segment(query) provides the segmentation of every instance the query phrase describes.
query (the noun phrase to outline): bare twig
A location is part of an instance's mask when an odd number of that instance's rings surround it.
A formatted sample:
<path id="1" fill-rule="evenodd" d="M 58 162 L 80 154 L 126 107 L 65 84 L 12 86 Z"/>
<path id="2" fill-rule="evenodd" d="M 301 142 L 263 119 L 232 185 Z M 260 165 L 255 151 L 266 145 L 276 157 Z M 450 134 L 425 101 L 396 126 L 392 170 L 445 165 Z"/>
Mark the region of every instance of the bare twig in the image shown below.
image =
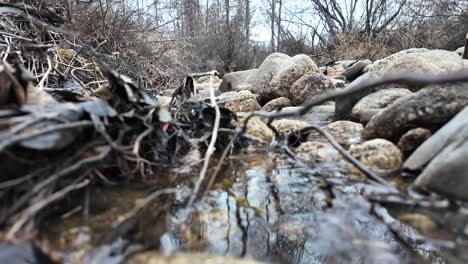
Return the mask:
<path id="1" fill-rule="evenodd" d="M 37 89 L 39 89 L 40 90 L 44 88 L 46 82 L 53 68 L 51 59 L 49 55 L 47 55 L 47 58 L 48 68 L 46 72 L 43 76 L 39 83 L 38 82 Z"/>
<path id="2" fill-rule="evenodd" d="M 215 117 L 212 135 L 211 136 L 211 140 L 207 150 L 205 154 L 204 163 L 198 179 L 195 186 L 188 203 L 187 208 L 191 207 L 198 194 L 200 188 L 202 183 L 206 176 L 206 172 L 207 172 L 211 157 L 215 150 L 215 145 L 217 140 L 218 132 L 220 124 L 220 119 L 221 115 L 220 110 L 216 102 L 216 97 L 214 92 L 213 83 L 213 76 L 211 76 L 210 81 L 210 96 L 212 106 L 215 110 Z"/>

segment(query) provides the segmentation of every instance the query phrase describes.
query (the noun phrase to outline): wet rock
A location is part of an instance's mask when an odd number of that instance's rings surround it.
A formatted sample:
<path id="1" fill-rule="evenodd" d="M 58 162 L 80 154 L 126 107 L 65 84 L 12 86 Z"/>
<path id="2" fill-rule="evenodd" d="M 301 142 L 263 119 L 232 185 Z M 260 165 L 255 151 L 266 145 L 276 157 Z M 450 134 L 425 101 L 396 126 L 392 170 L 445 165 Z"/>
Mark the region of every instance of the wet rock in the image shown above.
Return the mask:
<path id="1" fill-rule="evenodd" d="M 352 64 L 348 67 L 346 67 L 345 71 L 343 74 L 346 78 L 347 80 L 352 81 L 358 77 L 362 74 L 362 70 L 368 65 L 372 64 L 372 61 L 368 60 L 360 60 Z"/>
<path id="2" fill-rule="evenodd" d="M 265 111 L 270 112 L 278 110 L 278 109 L 286 107 L 291 106 L 291 100 L 285 97 L 280 97 L 270 101 L 261 108 L 262 111 Z"/>
<path id="3" fill-rule="evenodd" d="M 468 106 L 465 109 L 421 145 L 408 159 L 404 165 L 405 170 L 418 171 L 422 170 L 422 172 L 415 181 L 414 185 L 418 188 L 438 193 L 454 199 L 468 200 L 468 180 L 467 176 L 468 168 L 468 132 Z"/>
<path id="4" fill-rule="evenodd" d="M 247 135 L 253 139 L 258 143 L 262 145 L 265 144 L 270 143 L 273 138 L 273 132 L 261 119 L 257 117 L 254 117 L 249 120 L 247 124 L 246 131 Z M 242 126 L 244 125 L 244 121 L 248 114 L 242 113 L 237 113 L 238 119 L 235 123 L 235 125 L 243 127 Z"/>
<path id="5" fill-rule="evenodd" d="M 292 89 L 291 86 L 305 74 L 311 72 L 316 72 L 319 76 L 321 75 L 317 66 L 311 58 L 304 54 L 300 54 L 293 57 L 293 63 L 283 70 L 278 73 L 271 81 L 271 96 L 270 100 L 279 97 L 287 97 L 292 100 L 293 104 L 297 104 L 298 95 L 296 94 L 297 90 Z"/>
<path id="6" fill-rule="evenodd" d="M 270 84 L 275 76 L 278 76 L 281 72 L 285 70 L 294 63 L 294 59 L 287 55 L 280 53 L 273 53 L 266 58 L 263 62 L 259 68 L 254 80 L 249 83 L 252 83 L 252 92 L 260 95 L 262 99 L 260 100 L 265 103 L 272 99 L 275 99 L 274 93 L 272 88 Z"/>
<path id="7" fill-rule="evenodd" d="M 386 109 L 375 115 L 366 126 L 363 136 L 368 139 L 377 138 L 384 138 L 392 141 L 396 141 L 405 133 L 410 129 L 420 127 L 434 130 L 442 126 L 465 107 L 468 103 L 468 93 L 467 84 L 451 84 L 453 85 L 433 86 L 429 87 L 412 94 L 399 99 Z"/>
<path id="8" fill-rule="evenodd" d="M 410 130 L 401 137 L 399 141 L 398 146 L 403 154 L 405 158 L 409 157 L 412 153 L 432 135 L 431 131 L 427 129 L 423 128 L 418 128 Z"/>
<path id="9" fill-rule="evenodd" d="M 362 124 L 349 121 L 337 121 L 326 125 L 323 129 L 330 133 L 336 138 L 337 142 L 341 144 L 345 149 L 349 148 L 353 144 L 357 144 L 361 142 L 361 134 L 364 129 Z M 317 132 L 313 131 L 308 135 L 308 141 L 315 141 L 319 140 L 321 142 L 329 142 L 326 138 Z"/>
<path id="10" fill-rule="evenodd" d="M 257 100 L 257 96 L 246 90 L 237 92 L 233 91 L 224 93 L 217 98 L 217 102 L 221 105 L 230 110 L 234 112 L 248 112 L 258 110 L 261 108 Z"/>
<path id="11" fill-rule="evenodd" d="M 272 126 L 281 134 L 287 133 L 292 131 L 301 129 L 308 126 L 308 123 L 303 121 L 298 120 L 284 119 L 279 119 L 281 120 L 276 120 L 272 122 Z"/>
<path id="12" fill-rule="evenodd" d="M 379 91 L 378 91 L 363 98 L 353 107 L 352 112 L 352 119 L 365 124 L 375 115 L 390 105 L 395 101 L 400 98 L 412 93 L 408 89 L 398 88 L 391 88 Z"/>
<path id="13" fill-rule="evenodd" d="M 327 160 L 335 161 L 341 159 L 340 153 L 330 144 L 325 142 L 313 141 L 309 141 L 301 144 L 295 149 L 295 153 L 301 158 L 308 160 L 323 161 Z"/>
<path id="14" fill-rule="evenodd" d="M 351 146 L 350 151 L 351 155 L 360 161 L 370 169 L 378 173 L 384 173 L 393 171 L 401 169 L 402 163 L 402 155 L 398 147 L 393 144 L 393 143 L 383 139 L 372 139 L 374 140 L 367 141 L 360 145 L 355 146 Z M 354 167 L 353 170 L 358 171 Z"/>
<path id="15" fill-rule="evenodd" d="M 429 234 L 437 230 L 437 224 L 431 219 L 427 216 L 422 214 L 410 213 L 404 213 L 399 215 L 398 219 L 407 224 L 425 233 L 429 233 Z"/>
<path id="16" fill-rule="evenodd" d="M 288 98 L 291 99 L 293 105 L 299 105 L 325 92 L 336 89 L 332 81 L 320 72 L 311 72 L 306 74 L 301 77 L 290 87 L 289 91 Z"/>
<path id="17" fill-rule="evenodd" d="M 233 91 L 244 90 L 242 89 L 246 87 L 239 87 L 242 85 L 248 83 L 255 78 L 255 77 L 258 73 L 258 69 L 250 69 L 250 70 L 234 72 L 225 74 L 219 87 L 219 90 L 225 92 L 229 91 Z"/>

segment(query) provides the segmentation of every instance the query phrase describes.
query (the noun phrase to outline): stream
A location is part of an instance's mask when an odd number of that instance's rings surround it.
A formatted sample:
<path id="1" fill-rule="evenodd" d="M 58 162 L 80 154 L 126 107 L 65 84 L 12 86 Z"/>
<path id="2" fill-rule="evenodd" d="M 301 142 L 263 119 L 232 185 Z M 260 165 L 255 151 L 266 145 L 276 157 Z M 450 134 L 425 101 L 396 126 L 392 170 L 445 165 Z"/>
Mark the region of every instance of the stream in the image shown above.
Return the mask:
<path id="1" fill-rule="evenodd" d="M 148 194 L 148 190 L 143 188 L 99 188 L 91 192 L 93 201 L 89 216 L 85 219 L 78 214 L 47 224 L 45 233 L 55 249 L 61 251 L 67 262 L 74 263 L 78 259 L 85 259 L 87 263 L 120 263 L 131 253 L 143 250 L 156 250 L 165 255 L 195 252 L 227 256 L 245 257 L 265 262 L 282 263 L 455 263 L 451 260 L 466 259 L 462 249 L 466 247 L 457 243 L 457 227 L 464 223 L 465 216 L 458 211 L 447 217 L 454 210 L 445 209 L 429 218 L 409 207 L 373 205 L 364 197 L 369 194 L 385 193 L 385 189 L 346 179 L 332 164 L 302 165 L 292 161 L 285 155 L 258 153 L 245 153 L 230 158 L 229 163 L 221 172 L 213 188 L 191 208 L 187 209 L 184 203 L 191 193 L 189 188 L 181 184 L 173 198 L 159 200 L 145 209 L 124 233 L 116 234 L 112 224 Z M 396 219 L 401 215 L 408 222 L 418 223 L 413 228 Z M 448 218 L 453 219 L 449 224 Z M 444 225 L 438 224 L 437 219 Z"/>

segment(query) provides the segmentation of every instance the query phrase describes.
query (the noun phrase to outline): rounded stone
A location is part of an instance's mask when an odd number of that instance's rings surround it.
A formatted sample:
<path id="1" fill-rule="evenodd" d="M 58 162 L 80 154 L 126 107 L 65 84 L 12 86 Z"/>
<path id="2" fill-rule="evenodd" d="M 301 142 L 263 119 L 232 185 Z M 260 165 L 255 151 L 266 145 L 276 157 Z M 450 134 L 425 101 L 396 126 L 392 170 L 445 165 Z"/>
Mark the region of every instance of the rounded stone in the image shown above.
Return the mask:
<path id="1" fill-rule="evenodd" d="M 278 109 L 291 106 L 291 100 L 285 97 L 280 97 L 270 101 L 261 108 L 262 111 L 265 111 L 270 112 L 278 110 Z"/>
<path id="2" fill-rule="evenodd" d="M 372 170 L 376 172 L 382 172 L 398 170 L 402 167 L 402 155 L 398 147 L 391 142 L 383 139 L 372 139 L 374 140 L 367 141 L 360 145 L 356 146 L 351 146 L 350 150 L 350 154 Z"/>
<path id="3" fill-rule="evenodd" d="M 399 141 L 398 146 L 403 154 L 403 155 L 406 159 L 408 157 L 433 134 L 431 132 L 429 129 L 421 128 L 418 128 L 410 130 L 401 137 Z"/>

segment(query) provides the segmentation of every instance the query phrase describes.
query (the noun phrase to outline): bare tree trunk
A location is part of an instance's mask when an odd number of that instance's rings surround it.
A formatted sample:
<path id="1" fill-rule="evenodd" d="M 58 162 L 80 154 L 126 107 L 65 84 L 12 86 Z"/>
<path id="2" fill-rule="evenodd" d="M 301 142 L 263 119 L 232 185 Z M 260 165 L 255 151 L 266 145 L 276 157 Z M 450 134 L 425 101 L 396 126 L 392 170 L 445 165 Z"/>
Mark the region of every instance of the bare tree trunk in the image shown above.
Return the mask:
<path id="1" fill-rule="evenodd" d="M 229 29 L 230 27 L 230 2 L 229 0 L 225 0 L 225 5 L 226 21 L 226 28 Z"/>
<path id="2" fill-rule="evenodd" d="M 271 51 L 274 52 L 275 52 L 275 20 L 276 16 L 275 14 L 276 4 L 276 0 L 271 0 L 271 41 L 270 46 L 271 44 Z"/>
<path id="3" fill-rule="evenodd" d="M 278 11 L 277 28 L 277 33 L 276 50 L 279 51 L 280 51 L 281 45 L 281 31 L 282 13 L 282 7 L 283 3 L 282 0 L 278 0 L 279 7 Z"/>
<path id="4" fill-rule="evenodd" d="M 248 54 L 249 52 L 250 33 L 250 0 L 245 0 L 245 22 L 244 26 L 245 32 L 245 53 Z"/>

